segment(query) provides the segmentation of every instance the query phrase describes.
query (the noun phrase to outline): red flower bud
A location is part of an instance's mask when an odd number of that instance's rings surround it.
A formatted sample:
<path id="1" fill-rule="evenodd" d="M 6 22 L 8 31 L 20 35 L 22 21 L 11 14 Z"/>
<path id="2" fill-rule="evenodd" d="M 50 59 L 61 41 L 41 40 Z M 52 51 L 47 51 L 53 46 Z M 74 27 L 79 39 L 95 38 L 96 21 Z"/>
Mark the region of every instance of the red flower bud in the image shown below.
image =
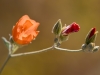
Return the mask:
<path id="1" fill-rule="evenodd" d="M 63 35 L 67 35 L 74 32 L 78 32 L 80 30 L 80 26 L 76 23 L 74 22 L 66 27 L 65 28 L 62 32 Z"/>
<path id="2" fill-rule="evenodd" d="M 85 44 L 82 45 L 82 50 L 86 52 L 95 52 L 99 50 L 99 46 L 95 46 L 94 40 L 95 42 L 98 31 L 96 31 L 96 28 L 92 28 L 88 33 L 85 40 Z"/>
<path id="3" fill-rule="evenodd" d="M 90 38 L 95 34 L 96 30 L 96 28 L 92 28 L 90 32 L 89 37 Z"/>
<path id="4" fill-rule="evenodd" d="M 96 28 L 92 28 L 89 32 L 86 37 L 86 39 L 85 43 L 88 44 L 95 41 L 98 31 L 96 31 Z"/>

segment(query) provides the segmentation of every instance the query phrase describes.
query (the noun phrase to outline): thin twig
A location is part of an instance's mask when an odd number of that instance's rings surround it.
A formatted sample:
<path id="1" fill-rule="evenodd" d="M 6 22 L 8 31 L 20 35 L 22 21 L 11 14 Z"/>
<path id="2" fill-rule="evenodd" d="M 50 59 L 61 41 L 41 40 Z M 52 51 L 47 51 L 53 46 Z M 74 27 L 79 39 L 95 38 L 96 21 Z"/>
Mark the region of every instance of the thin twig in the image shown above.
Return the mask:
<path id="1" fill-rule="evenodd" d="M 55 47 L 55 49 L 65 51 L 73 52 L 77 52 L 82 51 L 82 49 L 74 50 L 67 49 Z"/>
<path id="2" fill-rule="evenodd" d="M 0 70 L 0 75 L 1 75 L 2 72 L 5 66 L 11 57 L 11 54 L 12 46 L 9 42 L 9 47 L 8 45 L 9 49 L 8 47 L 9 51 L 8 56 L 5 61 Z M 6 39 L 5 38 L 5 40 L 6 40 Z"/>
<path id="3" fill-rule="evenodd" d="M 21 56 L 26 55 L 37 53 L 43 52 L 49 50 L 53 48 L 54 47 L 48 47 L 50 48 L 42 49 L 42 50 L 29 52 L 16 54 L 12 54 L 11 57 Z"/>
<path id="4" fill-rule="evenodd" d="M 0 70 L 0 75 L 1 75 L 2 72 L 4 68 L 11 56 L 9 54 L 5 61 Z"/>

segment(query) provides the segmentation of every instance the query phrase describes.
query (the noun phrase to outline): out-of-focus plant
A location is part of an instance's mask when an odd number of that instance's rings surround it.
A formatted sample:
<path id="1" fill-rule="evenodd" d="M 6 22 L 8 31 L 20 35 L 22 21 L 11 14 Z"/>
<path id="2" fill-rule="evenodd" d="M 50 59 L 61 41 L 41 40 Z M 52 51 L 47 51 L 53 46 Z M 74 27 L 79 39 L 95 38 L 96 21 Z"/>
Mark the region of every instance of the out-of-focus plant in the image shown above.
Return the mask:
<path id="1" fill-rule="evenodd" d="M 0 70 L 0 75 L 2 72 L 2 71 L 4 68 L 6 64 L 11 57 L 26 55 L 31 54 L 38 53 L 53 49 L 61 50 L 65 51 L 74 52 L 91 52 L 91 53 L 95 52 L 99 50 L 99 46 L 95 46 L 95 43 L 94 42 L 96 38 L 98 31 L 96 31 L 96 28 L 92 28 L 88 34 L 87 35 L 85 40 L 85 44 L 83 44 L 81 49 L 76 50 L 72 50 L 68 49 L 60 48 L 61 43 L 63 43 L 63 42 L 68 40 L 70 34 L 76 32 L 78 32 L 80 30 L 80 26 L 76 23 L 74 22 L 69 25 L 66 25 L 66 23 L 63 27 L 62 24 L 61 19 L 58 20 L 55 24 L 52 29 L 52 33 L 54 33 L 55 34 L 54 43 L 52 46 L 41 50 L 29 52 L 24 53 L 14 54 L 16 50 L 17 51 L 20 48 L 30 44 L 32 41 L 33 39 L 34 41 L 37 36 L 39 32 L 38 30 L 37 32 L 37 29 L 39 25 L 39 23 L 34 20 L 30 19 L 28 15 L 23 15 L 25 16 L 22 16 L 12 29 L 12 35 L 10 35 L 9 41 L 4 37 L 2 37 L 2 39 L 6 46 L 8 50 L 9 51 L 8 56 L 6 60 L 2 66 Z"/>

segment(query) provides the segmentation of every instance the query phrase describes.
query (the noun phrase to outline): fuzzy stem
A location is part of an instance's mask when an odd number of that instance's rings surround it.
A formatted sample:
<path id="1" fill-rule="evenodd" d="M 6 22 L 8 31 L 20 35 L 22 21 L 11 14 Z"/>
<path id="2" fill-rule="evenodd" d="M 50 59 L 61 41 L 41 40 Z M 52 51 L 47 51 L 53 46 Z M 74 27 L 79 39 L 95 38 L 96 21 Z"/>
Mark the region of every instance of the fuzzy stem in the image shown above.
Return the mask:
<path id="1" fill-rule="evenodd" d="M 82 51 L 82 49 L 74 50 L 67 49 L 55 47 L 55 49 L 65 51 L 73 52 L 77 52 Z"/>
<path id="2" fill-rule="evenodd" d="M 43 52 L 48 50 L 53 49 L 53 46 L 45 49 L 44 49 L 37 51 L 27 52 L 25 53 L 13 54 L 10 56 L 13 57 L 20 56 L 32 54 Z"/>
<path id="3" fill-rule="evenodd" d="M 5 66 L 9 60 L 11 56 L 10 55 L 9 53 L 8 56 L 5 61 L 0 70 L 0 75 L 1 75 L 2 72 Z"/>

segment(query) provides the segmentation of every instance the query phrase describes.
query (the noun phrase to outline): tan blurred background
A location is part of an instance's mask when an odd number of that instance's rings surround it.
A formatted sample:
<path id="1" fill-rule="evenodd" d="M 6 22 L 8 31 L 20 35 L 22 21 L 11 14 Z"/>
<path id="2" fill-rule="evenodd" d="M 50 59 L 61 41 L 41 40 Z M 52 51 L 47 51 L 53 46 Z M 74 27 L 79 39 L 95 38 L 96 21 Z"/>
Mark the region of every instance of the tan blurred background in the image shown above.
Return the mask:
<path id="1" fill-rule="evenodd" d="M 92 27 L 96 27 L 99 32 L 100 30 L 100 0 L 0 0 L 0 37 L 5 36 L 3 37 L 9 38 L 8 34 L 11 34 L 12 28 L 21 16 L 25 15 L 26 14 L 30 16 L 33 19 L 41 23 L 38 29 L 40 32 L 38 36 L 34 42 L 33 40 L 33 43 L 20 49 L 15 53 L 18 53 L 32 51 L 38 50 L 52 46 L 53 44 L 54 35 L 51 32 L 51 30 L 53 26 L 58 19 L 61 19 L 64 26 L 65 22 L 67 25 L 73 22 L 75 22 L 79 24 L 81 28 L 80 32 L 72 34 L 67 42 L 64 42 L 60 47 L 72 49 L 78 49 L 82 47 L 80 46 L 84 43 L 85 37 L 87 33 Z M 18 57 L 11 58 L 10 60 L 5 67 L 2 73 L 2 75 L 100 75 L 100 51 L 99 51 L 95 53 L 74 52 L 68 52 L 55 50 L 51 50 L 46 52 L 35 54 Z M 8 51 L 1 39 L 0 41 L 0 67 L 1 67 L 7 57 Z M 98 36 L 96 40 L 96 45 L 100 45 L 100 39 L 99 41 L 100 35 L 99 33 Z"/>

